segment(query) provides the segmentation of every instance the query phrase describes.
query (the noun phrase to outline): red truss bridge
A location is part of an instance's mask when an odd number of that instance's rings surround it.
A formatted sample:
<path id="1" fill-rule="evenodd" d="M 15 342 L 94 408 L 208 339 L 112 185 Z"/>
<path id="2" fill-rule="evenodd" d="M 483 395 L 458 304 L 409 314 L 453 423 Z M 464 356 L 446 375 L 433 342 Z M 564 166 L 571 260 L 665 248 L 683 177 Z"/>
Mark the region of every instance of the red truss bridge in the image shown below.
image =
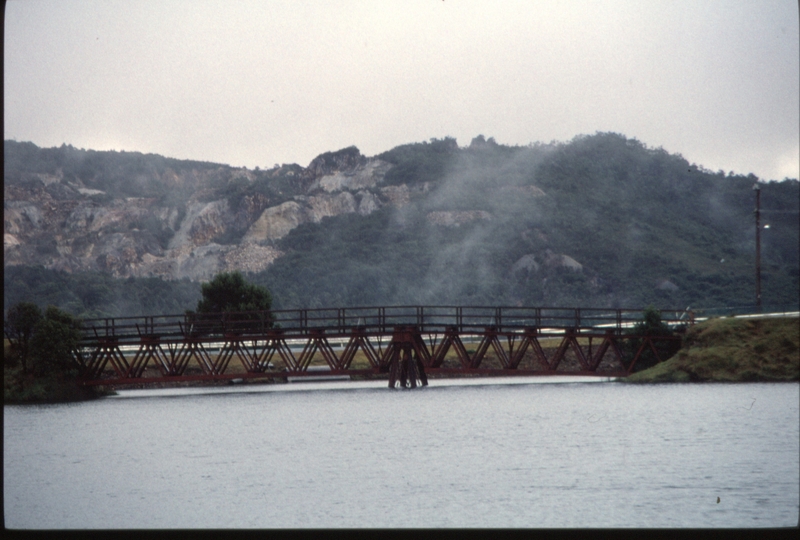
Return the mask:
<path id="1" fill-rule="evenodd" d="M 659 345 L 680 340 L 680 336 L 645 336 L 630 331 L 643 318 L 643 310 L 617 309 L 421 306 L 339 308 L 215 314 L 191 314 L 81 320 L 82 339 L 73 354 L 82 371 L 82 383 L 89 385 L 145 385 L 187 381 L 210 381 L 331 376 L 371 378 L 388 378 L 389 387 L 426 385 L 429 376 L 592 375 L 607 377 L 624 377 L 631 373 L 639 360 L 651 351 L 660 362 Z M 662 313 L 662 323 L 682 329 L 691 316 L 679 310 Z M 634 348 L 625 343 L 636 339 Z"/>

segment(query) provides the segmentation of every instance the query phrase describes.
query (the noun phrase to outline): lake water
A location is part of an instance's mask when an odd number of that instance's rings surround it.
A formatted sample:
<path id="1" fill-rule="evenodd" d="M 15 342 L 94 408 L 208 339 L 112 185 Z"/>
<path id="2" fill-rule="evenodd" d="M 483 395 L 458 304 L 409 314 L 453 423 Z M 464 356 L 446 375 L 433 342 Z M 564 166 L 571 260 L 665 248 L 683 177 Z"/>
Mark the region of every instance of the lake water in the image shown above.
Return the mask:
<path id="1" fill-rule="evenodd" d="M 627 385 L 610 382 L 581 382 L 564 377 L 547 379 L 434 380 L 423 390 L 388 390 L 383 382 L 341 382 L 132 391 L 99 401 L 61 405 L 4 407 L 4 484 L 5 526 L 12 529 L 228 528 L 577 527 L 797 527 L 800 504 L 800 384 Z"/>

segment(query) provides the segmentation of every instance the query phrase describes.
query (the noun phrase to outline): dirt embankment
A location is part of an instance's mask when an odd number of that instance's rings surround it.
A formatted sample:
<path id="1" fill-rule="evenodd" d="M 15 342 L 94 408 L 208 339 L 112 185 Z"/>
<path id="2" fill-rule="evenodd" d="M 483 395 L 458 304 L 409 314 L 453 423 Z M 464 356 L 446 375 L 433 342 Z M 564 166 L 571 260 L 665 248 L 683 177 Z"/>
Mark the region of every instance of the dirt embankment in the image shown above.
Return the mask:
<path id="1" fill-rule="evenodd" d="M 651 368 L 629 376 L 626 382 L 709 382 L 800 381 L 800 318 L 739 319 L 735 318 L 718 318 L 705 321 L 691 328 L 686 334 L 681 350 L 670 359 Z"/>

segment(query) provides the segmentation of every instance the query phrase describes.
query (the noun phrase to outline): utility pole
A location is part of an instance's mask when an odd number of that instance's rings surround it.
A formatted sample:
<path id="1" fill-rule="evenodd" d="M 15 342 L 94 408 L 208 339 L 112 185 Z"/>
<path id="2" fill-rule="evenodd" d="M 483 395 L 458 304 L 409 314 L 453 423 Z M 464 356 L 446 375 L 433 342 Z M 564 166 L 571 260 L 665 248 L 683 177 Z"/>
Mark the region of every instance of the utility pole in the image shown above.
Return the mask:
<path id="1" fill-rule="evenodd" d="M 760 185 L 757 183 L 752 187 L 756 194 L 755 218 L 756 230 L 756 308 L 758 312 L 762 312 L 761 281 L 761 260 L 760 237 Z"/>

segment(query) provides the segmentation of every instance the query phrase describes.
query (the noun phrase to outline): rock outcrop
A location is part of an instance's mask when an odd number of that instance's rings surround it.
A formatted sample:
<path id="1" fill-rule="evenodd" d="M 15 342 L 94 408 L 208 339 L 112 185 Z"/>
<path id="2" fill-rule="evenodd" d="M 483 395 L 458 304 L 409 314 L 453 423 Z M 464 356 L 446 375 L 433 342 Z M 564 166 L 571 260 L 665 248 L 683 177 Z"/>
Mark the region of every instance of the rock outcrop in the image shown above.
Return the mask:
<path id="1" fill-rule="evenodd" d="M 119 277 L 152 277 L 207 280 L 220 271 L 237 269 L 253 272 L 263 270 L 283 254 L 273 243 L 304 222 L 318 223 L 326 218 L 348 213 L 367 215 L 386 205 L 403 205 L 412 197 L 406 186 L 381 186 L 391 164 L 364 156 L 354 147 L 319 155 L 305 168 L 295 165 L 283 165 L 265 172 L 211 165 L 169 167 L 161 171 L 151 171 L 117 182 L 94 178 L 91 185 L 75 175 L 65 175 L 61 167 L 53 173 L 23 173 L 7 180 L 4 189 L 4 265 L 40 265 L 69 272 L 97 270 Z M 258 191 L 237 197 L 235 193 L 261 178 L 271 178 L 279 186 L 269 193 Z M 112 194 L 113 190 L 146 194 L 155 191 L 158 196 L 122 196 Z M 110 185 L 107 189 L 95 189 L 99 185 Z"/>
<path id="2" fill-rule="evenodd" d="M 242 241 L 251 243 L 271 241 L 281 238 L 305 221 L 304 210 L 302 206 L 297 202 L 293 201 L 289 201 L 280 205 L 266 209 L 252 226 L 248 230 Z"/>
<path id="3" fill-rule="evenodd" d="M 524 272 L 528 273 L 535 272 L 539 270 L 539 265 L 536 260 L 534 254 L 526 254 L 515 262 L 512 266 L 510 270 L 511 274 L 519 274 Z"/>
<path id="4" fill-rule="evenodd" d="M 552 268 L 561 268 L 577 272 L 581 272 L 583 269 L 583 265 L 571 257 L 563 254 L 558 254 L 554 253 L 548 249 L 545 252 L 545 265 Z"/>
<path id="5" fill-rule="evenodd" d="M 345 214 L 368 215 L 385 207 L 401 208 L 432 191 L 430 180 L 387 185 L 384 178 L 394 165 L 380 159 L 364 157 L 355 146 L 319 155 L 306 168 L 293 164 L 255 171 L 208 163 L 181 161 L 133 153 L 94 152 L 65 147 L 43 150 L 27 143 L 5 142 L 8 149 L 19 152 L 15 169 L 6 168 L 4 191 L 4 265 L 39 265 L 68 272 L 101 271 L 116 277 L 157 277 L 168 279 L 208 280 L 222 270 L 262 271 L 282 255 L 278 242 L 298 226 Z M 434 227 L 457 228 L 494 220 L 493 214 L 483 210 L 437 210 L 431 205 L 425 220 Z M 537 260 L 580 271 L 582 265 L 562 255 Z M 510 187 L 513 196 L 541 197 L 544 193 L 535 186 Z M 39 152 L 45 162 L 59 156 L 62 164 L 42 173 L 47 166 L 29 159 L 33 152 Z M 535 271 L 538 261 L 524 258 L 515 267 Z M 480 139 L 470 147 L 477 151 L 495 142 Z M 446 140 L 446 151 L 458 150 L 454 139 Z M 18 166 L 27 159 L 29 169 Z M 402 211 L 395 223 L 402 223 Z"/>

